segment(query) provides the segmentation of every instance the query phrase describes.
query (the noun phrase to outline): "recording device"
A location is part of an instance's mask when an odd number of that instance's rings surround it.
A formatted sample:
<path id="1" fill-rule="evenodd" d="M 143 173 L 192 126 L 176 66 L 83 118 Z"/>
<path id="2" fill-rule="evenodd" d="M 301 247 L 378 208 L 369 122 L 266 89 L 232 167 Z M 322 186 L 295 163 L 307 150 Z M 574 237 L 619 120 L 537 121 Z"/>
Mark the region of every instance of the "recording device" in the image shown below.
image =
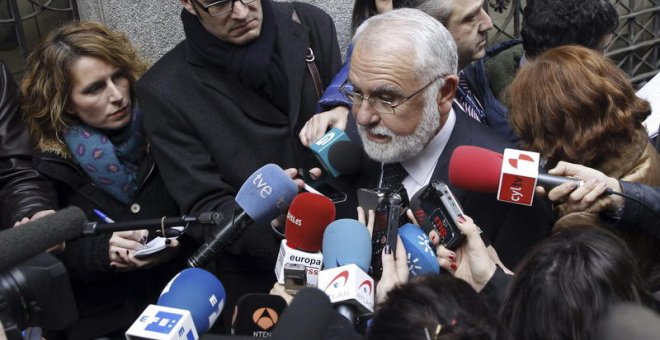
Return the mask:
<path id="1" fill-rule="evenodd" d="M 583 184 L 581 180 L 546 174 L 543 169 L 539 169 L 540 159 L 537 153 L 509 149 L 505 149 L 505 155 L 487 149 L 471 146 L 460 146 L 454 150 L 449 165 L 449 180 L 454 185 L 467 190 L 486 193 L 497 193 L 498 200 L 519 204 L 531 205 L 533 199 L 535 186 L 543 186 L 547 191 L 566 182 L 572 182 L 576 184 L 576 188 Z M 605 193 L 612 194 L 612 190 L 608 188 Z M 474 167 L 475 163 L 479 163 L 479 167 Z"/>
<path id="2" fill-rule="evenodd" d="M 73 325 L 78 320 L 78 315 L 75 301 L 69 279 L 64 265 L 55 257 L 48 253 L 42 253 L 0 274 L 0 322 L 3 326 L 8 340 L 23 339 L 21 331 L 29 327 L 41 327 L 53 330 L 63 330 Z M 57 219 L 62 217 L 61 213 Z"/>
<path id="3" fill-rule="evenodd" d="M 310 176 L 309 172 L 302 168 L 298 169 L 298 173 L 301 178 L 305 182 L 304 189 L 307 192 L 316 194 L 324 196 L 331 200 L 334 204 L 345 202 L 347 199 L 347 194 L 340 190 L 334 187 L 334 186 L 322 179 L 314 179 Z"/>
<path id="4" fill-rule="evenodd" d="M 225 301 L 225 290 L 219 280 L 212 274 L 202 269 L 196 268 L 188 268 L 176 275 L 165 287 L 158 300 L 156 305 L 149 305 L 128 330 L 125 334 L 127 340 L 158 339 L 197 339 L 211 328 L 223 309 Z"/>
<path id="5" fill-rule="evenodd" d="M 272 332 L 272 339 L 293 340 L 323 339 L 326 335 L 327 330 L 335 312 L 327 295 L 320 290 L 312 288 L 305 288 L 300 291 L 284 311 L 279 321 Z"/>
<path id="6" fill-rule="evenodd" d="M 374 280 L 366 273 L 371 261 L 371 242 L 368 230 L 364 224 L 352 219 L 341 219 L 331 223 L 325 230 L 323 239 L 324 269 L 319 273 L 318 288 L 322 290 L 328 295 L 336 310 L 354 324 L 356 324 L 358 316 L 367 316 L 374 312 Z"/>
<path id="7" fill-rule="evenodd" d="M 251 223 L 266 224 L 285 212 L 297 192 L 297 186 L 291 179 L 277 164 L 267 164 L 256 171 L 249 177 L 241 187 L 235 199 L 239 207 L 232 217 L 224 225 L 218 224 L 214 229 L 210 237 L 188 260 L 188 266 L 193 267 L 204 267 L 221 251 L 240 237 Z"/>
<path id="8" fill-rule="evenodd" d="M 384 247 L 388 244 L 394 253 L 396 252 L 397 234 L 397 229 L 402 223 L 401 219 L 406 217 L 403 213 L 407 207 L 408 202 L 407 193 L 402 185 L 393 190 L 391 189 L 358 189 L 358 201 L 360 205 L 365 211 L 374 210 L 375 214 L 372 237 L 371 274 L 375 279 L 379 279 L 382 274 L 382 263 L 381 254 Z"/>
<path id="9" fill-rule="evenodd" d="M 245 335 L 260 338 L 270 338 L 272 330 L 279 322 L 280 316 L 287 307 L 287 302 L 281 297 L 276 295 L 251 293 L 244 295 L 238 300 L 232 325 L 231 332 L 232 335 Z"/>
<path id="10" fill-rule="evenodd" d="M 435 252 L 426 233 L 417 225 L 408 223 L 397 229 L 407 254 L 407 261 L 410 277 L 413 277 L 425 274 L 438 274 L 440 269 Z"/>
<path id="11" fill-rule="evenodd" d="M 22 225 L 20 227 L 7 229 L 0 232 L 0 273 L 1 273 L 45 251 L 50 248 L 63 242 L 80 236 L 84 228 L 87 221 L 84 213 L 78 207 L 69 207 Z"/>
<path id="12" fill-rule="evenodd" d="M 312 287 L 312 285 L 308 283 L 308 275 L 307 271 L 311 270 L 313 275 L 315 276 L 315 281 L 313 287 L 316 287 L 318 280 L 318 273 L 320 269 L 313 268 L 309 268 L 303 264 L 291 263 L 286 263 L 283 268 L 284 286 L 285 292 L 291 295 L 296 295 L 299 290 L 303 288 L 308 286 Z"/>
<path id="13" fill-rule="evenodd" d="M 460 203 L 456 200 L 448 186 L 443 182 L 439 180 L 435 180 L 419 191 L 419 206 L 424 214 L 417 213 L 413 214 L 420 224 L 426 221 L 432 225 L 439 235 L 441 244 L 445 246 L 447 249 L 454 250 L 462 243 L 465 237 L 458 227 L 458 219 L 463 213 Z"/>
<path id="14" fill-rule="evenodd" d="M 320 252 L 324 230 L 335 218 L 336 209 L 333 203 L 324 196 L 311 193 L 300 193 L 292 201 L 288 212 L 285 227 L 285 239 L 281 241 L 281 245 L 276 264 L 275 271 L 278 282 L 285 285 L 289 294 L 296 292 L 295 288 L 300 282 L 300 268 L 292 265 L 297 264 L 303 266 L 304 284 L 316 288 L 318 273 L 322 269 L 323 256 Z M 290 278 L 287 280 L 287 273 Z M 286 282 L 289 282 L 288 288 Z"/>

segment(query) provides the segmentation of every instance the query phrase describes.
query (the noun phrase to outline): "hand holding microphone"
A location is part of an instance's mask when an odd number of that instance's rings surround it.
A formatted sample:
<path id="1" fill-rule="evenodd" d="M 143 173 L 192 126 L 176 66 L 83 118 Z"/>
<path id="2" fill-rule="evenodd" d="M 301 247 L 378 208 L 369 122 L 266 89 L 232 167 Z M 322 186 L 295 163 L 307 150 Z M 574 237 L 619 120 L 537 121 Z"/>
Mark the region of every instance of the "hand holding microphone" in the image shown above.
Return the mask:
<path id="1" fill-rule="evenodd" d="M 395 287 L 408 281 L 409 273 L 409 269 L 407 261 L 407 254 L 401 239 L 398 235 L 397 240 L 396 254 L 393 253 L 391 247 L 386 245 L 381 255 L 383 269 L 381 277 L 376 287 L 376 304 L 385 301 L 388 292 L 395 288 Z"/>

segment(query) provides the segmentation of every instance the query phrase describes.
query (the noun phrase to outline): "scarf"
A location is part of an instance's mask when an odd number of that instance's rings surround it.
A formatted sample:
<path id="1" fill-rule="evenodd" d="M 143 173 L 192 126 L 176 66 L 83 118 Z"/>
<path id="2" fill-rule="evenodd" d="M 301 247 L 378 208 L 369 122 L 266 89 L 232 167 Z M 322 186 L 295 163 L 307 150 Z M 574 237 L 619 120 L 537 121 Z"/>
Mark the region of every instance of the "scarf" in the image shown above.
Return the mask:
<path id="1" fill-rule="evenodd" d="M 91 127 L 81 122 L 66 129 L 63 135 L 64 141 L 68 147 L 74 159 L 82 168 L 92 180 L 95 185 L 124 204 L 131 203 L 137 189 L 137 173 L 140 163 L 144 158 L 146 151 L 146 138 L 142 129 L 141 112 L 137 106 L 133 106 L 131 122 L 125 127 L 118 131 L 108 132 Z"/>
<path id="2" fill-rule="evenodd" d="M 274 11 L 270 0 L 260 0 L 263 13 L 263 17 L 260 35 L 257 39 L 245 45 L 235 45 L 221 40 L 207 31 L 202 25 L 199 18 L 191 14 L 186 9 L 182 10 L 181 18 L 187 43 L 207 64 L 224 69 L 235 79 L 253 89 L 263 97 L 284 112 L 288 113 L 288 82 L 286 78 L 282 61 L 277 52 L 276 44 L 277 30 Z"/>

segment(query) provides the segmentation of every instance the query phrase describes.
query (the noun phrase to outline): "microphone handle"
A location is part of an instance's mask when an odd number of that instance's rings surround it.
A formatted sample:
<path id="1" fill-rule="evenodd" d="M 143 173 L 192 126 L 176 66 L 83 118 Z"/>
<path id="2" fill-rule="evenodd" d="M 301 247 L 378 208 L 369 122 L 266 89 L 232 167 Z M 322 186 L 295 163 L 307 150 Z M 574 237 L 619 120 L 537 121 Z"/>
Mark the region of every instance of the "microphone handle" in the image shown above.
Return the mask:
<path id="1" fill-rule="evenodd" d="M 576 184 L 576 189 L 581 186 L 585 182 L 580 180 L 576 179 L 552 175 L 543 173 L 539 173 L 537 179 L 537 185 L 541 186 L 548 191 L 560 185 L 565 183 L 572 182 Z"/>
<path id="2" fill-rule="evenodd" d="M 223 226 L 218 225 L 209 239 L 192 255 L 188 259 L 187 263 L 189 267 L 205 267 L 217 254 L 243 234 L 249 225 L 254 222 L 250 216 L 245 211 L 241 209 L 232 219 L 230 222 Z"/>
<path id="3" fill-rule="evenodd" d="M 122 231 L 147 229 L 151 230 L 158 229 L 162 227 L 166 228 L 184 225 L 191 223 L 208 224 L 218 224 L 222 219 L 222 215 L 217 212 L 208 212 L 200 214 L 198 217 L 184 215 L 177 217 L 169 217 L 161 219 L 149 219 L 111 223 L 106 223 L 88 222 L 83 231 L 83 235 L 97 235 L 103 233 Z"/>
<path id="4" fill-rule="evenodd" d="M 357 312 L 355 307 L 349 304 L 339 304 L 335 305 L 335 310 L 340 314 L 345 317 L 350 321 L 352 325 L 356 325 L 357 323 Z"/>

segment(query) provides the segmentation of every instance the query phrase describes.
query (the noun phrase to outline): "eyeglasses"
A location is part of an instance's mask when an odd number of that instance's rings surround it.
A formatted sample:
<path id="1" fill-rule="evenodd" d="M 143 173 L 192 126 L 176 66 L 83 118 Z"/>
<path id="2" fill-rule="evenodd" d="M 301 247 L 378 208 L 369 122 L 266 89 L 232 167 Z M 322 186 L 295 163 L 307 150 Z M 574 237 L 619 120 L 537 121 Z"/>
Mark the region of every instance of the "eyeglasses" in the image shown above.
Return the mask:
<path id="1" fill-rule="evenodd" d="M 213 17 L 223 15 L 229 13 L 233 10 L 233 5 L 236 0 L 224 0 L 213 2 L 209 4 L 205 5 L 198 0 L 194 0 L 203 10 Z M 254 2 L 257 0 L 238 0 L 244 5 L 246 5 Z"/>
<path id="2" fill-rule="evenodd" d="M 339 91 L 351 100 L 353 104 L 360 106 L 365 99 L 374 110 L 380 114 L 395 114 L 395 108 L 403 104 L 423 91 L 433 83 L 438 80 L 446 76 L 446 74 L 440 74 L 421 88 L 410 95 L 400 100 L 394 100 L 392 101 L 370 96 L 366 96 L 361 93 L 355 92 L 352 85 L 346 81 L 340 88 Z"/>

